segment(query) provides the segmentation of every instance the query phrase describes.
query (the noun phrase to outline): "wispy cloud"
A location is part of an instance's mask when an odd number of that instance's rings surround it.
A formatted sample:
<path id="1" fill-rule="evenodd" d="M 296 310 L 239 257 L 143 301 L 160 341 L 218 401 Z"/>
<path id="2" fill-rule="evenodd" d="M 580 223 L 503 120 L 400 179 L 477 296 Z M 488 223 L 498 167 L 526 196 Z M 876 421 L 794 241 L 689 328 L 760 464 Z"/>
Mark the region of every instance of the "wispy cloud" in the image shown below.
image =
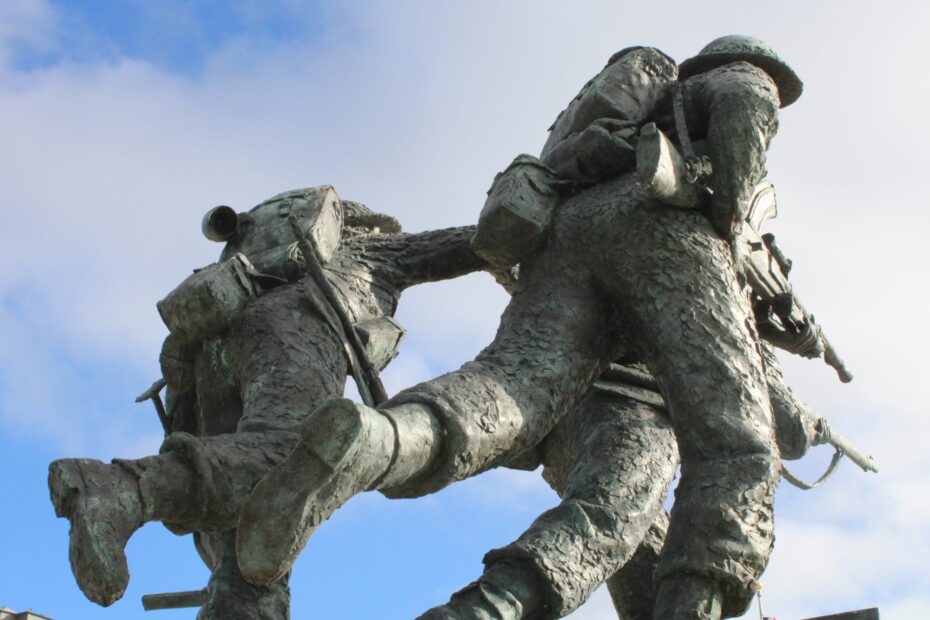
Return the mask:
<path id="1" fill-rule="evenodd" d="M 0 69 L 6 69 L 16 53 L 33 53 L 47 51 L 56 46 L 56 12 L 47 0 L 9 0 L 0 5 Z"/>
<path id="2" fill-rule="evenodd" d="M 846 466 L 829 487 L 803 495 L 784 490 L 779 497 L 778 547 L 765 580 L 768 612 L 790 617 L 878 602 L 889 617 L 916 618 L 926 587 L 913 560 L 928 552 L 928 409 L 923 387 L 928 371 L 924 248 L 930 226 L 923 185 L 930 122 L 920 105 L 930 94 L 920 63 L 930 55 L 923 32 L 930 6 L 904 2 L 852 9 L 829 3 L 783 8 L 678 3 L 659 20 L 647 4 L 530 2 L 396 3 L 374 5 L 279 3 L 270 14 L 260 2 L 234 5 L 235 34 L 216 38 L 198 16 L 158 4 L 151 36 L 175 24 L 165 46 L 188 34 L 198 43 L 185 48 L 198 70 L 180 71 L 178 56 L 159 57 L 150 47 L 129 52 L 60 6 L 39 0 L 0 2 L 0 197 L 4 235 L 0 253 L 0 422 L 71 449 L 140 454 L 157 444 L 157 426 L 139 424 L 128 398 L 151 381 L 163 329 L 153 305 L 193 268 L 214 260 L 220 248 L 199 237 L 199 219 L 206 208 L 223 202 L 244 209 L 284 189 L 330 182 L 341 195 L 397 215 L 409 230 L 474 222 L 491 177 L 518 153 L 539 150 L 547 124 L 612 51 L 632 43 L 652 43 L 682 59 L 720 33 L 747 31 L 774 42 L 808 82 L 806 94 L 783 115 L 769 165 L 779 189 L 782 213 L 772 228 L 794 261 L 797 292 L 826 329 L 858 378 L 849 386 L 839 386 L 829 369 L 799 360 L 785 364 L 798 393 L 877 459 L 883 473 L 865 478 Z M 402 301 L 400 317 L 411 331 L 403 354 L 386 376 L 392 391 L 460 364 L 489 340 L 506 299 L 496 285 L 478 276 L 463 282 L 415 289 Z M 577 618 L 606 616 L 608 603 L 602 592 Z M 526 480 L 504 475 L 475 481 L 513 490 Z M 119 367 L 118 392 L 104 396 L 104 374 Z M 802 573 L 818 587 L 802 591 L 794 580 Z M 289 20 L 277 39 L 266 23 Z M 22 64 L 27 52 L 46 61 Z M 870 567 L 850 577 L 852 564 Z"/>

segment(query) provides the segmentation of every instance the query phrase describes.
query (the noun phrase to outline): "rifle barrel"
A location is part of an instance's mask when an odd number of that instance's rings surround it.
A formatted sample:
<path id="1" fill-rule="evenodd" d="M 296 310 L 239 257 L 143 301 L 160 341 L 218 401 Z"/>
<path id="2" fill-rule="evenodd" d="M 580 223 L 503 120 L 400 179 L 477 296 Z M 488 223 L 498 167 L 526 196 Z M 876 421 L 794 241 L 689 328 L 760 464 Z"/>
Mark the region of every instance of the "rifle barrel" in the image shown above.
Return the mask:
<path id="1" fill-rule="evenodd" d="M 823 334 L 821 329 L 820 336 L 824 351 L 824 361 L 829 365 L 835 369 L 840 380 L 844 383 L 850 383 L 853 379 L 853 375 L 846 367 L 844 363 L 835 350 L 832 345 Z"/>
<path id="2" fill-rule="evenodd" d="M 842 452 L 854 463 L 865 472 L 879 472 L 872 457 L 865 454 L 858 449 L 847 439 L 842 435 L 835 431 L 824 418 L 819 418 L 818 423 L 819 429 L 826 439 L 826 442 Z"/>
<path id="3" fill-rule="evenodd" d="M 207 601 L 208 597 L 207 588 L 199 590 L 146 595 L 142 596 L 142 602 L 144 610 L 147 611 L 196 607 L 202 607 Z"/>

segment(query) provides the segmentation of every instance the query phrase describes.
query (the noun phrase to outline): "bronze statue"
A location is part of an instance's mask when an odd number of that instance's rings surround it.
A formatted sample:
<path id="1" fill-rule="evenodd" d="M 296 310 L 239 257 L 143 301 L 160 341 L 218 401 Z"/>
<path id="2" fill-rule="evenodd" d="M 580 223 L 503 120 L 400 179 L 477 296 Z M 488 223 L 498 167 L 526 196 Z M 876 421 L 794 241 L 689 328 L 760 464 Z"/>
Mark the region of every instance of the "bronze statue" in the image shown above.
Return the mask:
<path id="1" fill-rule="evenodd" d="M 239 572 L 234 546 L 236 513 L 244 495 L 273 464 L 283 459 L 297 442 L 296 430 L 310 411 L 342 391 L 348 370 L 354 367 L 342 327 L 320 303 L 324 295 L 312 280 L 301 284 L 307 250 L 302 253 L 286 216 L 297 215 L 326 263 L 325 272 L 367 346 L 359 354 L 380 369 L 394 357 L 402 331 L 391 317 L 401 290 L 412 284 L 489 267 L 468 248 L 474 226 L 405 236 L 395 219 L 348 201 L 338 201 L 329 187 L 287 191 L 240 215 L 228 207 L 213 208 L 203 220 L 206 237 L 227 243 L 218 263 L 197 272 L 158 305 L 172 332 L 163 345 L 161 361 L 164 380 L 143 396 L 155 399 L 167 434 L 161 455 L 133 461 L 119 460 L 112 465 L 77 458 L 57 461 L 50 467 L 50 487 L 57 512 L 71 520 L 72 565 L 80 586 L 91 600 L 107 605 L 120 597 L 129 577 L 122 548 L 142 521 L 161 520 L 178 534 L 193 532 L 199 553 L 214 573 L 204 595 L 193 593 L 147 597 L 153 608 L 169 605 L 201 606 L 198 618 L 287 618 L 289 613 L 289 591 L 286 577 L 266 586 L 247 583 Z M 547 479 L 562 494 L 569 478 L 627 491 L 630 499 L 603 507 L 614 522 L 635 514 L 636 528 L 622 538 L 625 555 L 610 550 L 610 562 L 560 586 L 572 590 L 574 605 L 604 580 L 608 569 L 615 573 L 609 584 L 617 597 L 650 579 L 665 527 L 660 505 L 677 463 L 671 430 L 664 414 L 655 412 L 655 391 L 631 385 L 629 373 L 604 376 L 601 387 L 534 452 L 507 465 L 532 469 L 545 462 Z M 630 477 L 615 477 L 616 463 L 606 473 L 583 464 L 601 458 L 601 449 L 616 451 L 629 461 Z M 657 523 L 635 560 L 620 568 L 655 519 Z M 623 605 L 652 605 L 648 591 L 625 597 Z M 509 584 L 532 573 L 505 569 Z M 167 384 L 167 407 L 156 395 Z M 106 522 L 113 529 L 94 529 Z"/>
<path id="2" fill-rule="evenodd" d="M 766 44 L 745 36 L 720 38 L 680 65 L 655 48 L 633 47 L 617 52 L 560 115 L 539 158 L 523 154 L 496 178 L 477 226 L 407 235 L 394 219 L 338 198 L 329 187 L 286 192 L 241 215 L 226 206 L 208 212 L 203 229 L 210 239 L 228 242 L 218 263 L 194 274 L 158 305 L 171 333 L 161 354 L 168 399 L 162 415 L 167 437 L 161 454 L 128 462 L 64 459 L 51 464 L 49 483 L 57 514 L 71 519 L 71 562 L 78 583 L 89 598 L 105 606 L 121 596 L 129 577 L 122 547 L 140 524 L 158 519 L 179 533 L 196 532 L 199 552 L 214 572 L 200 617 L 288 618 L 289 568 L 316 527 L 355 493 L 376 489 L 389 497 L 419 497 L 496 466 L 544 468 L 543 474 L 562 499 L 512 544 L 487 554 L 483 576 L 422 618 L 558 618 L 576 609 L 605 580 L 622 618 L 721 618 L 743 613 L 766 564 L 773 540 L 772 501 L 784 458 L 798 458 L 813 444 L 829 441 L 867 468 L 872 464 L 806 408 L 784 384 L 770 345 L 811 357 L 823 355 L 846 381 L 851 378 L 819 327 L 794 297 L 786 278 L 790 263 L 759 228 L 775 212 L 771 186 L 764 183 L 766 150 L 777 129 L 777 112 L 801 94 L 801 80 Z M 376 373 L 393 358 L 403 330 L 391 319 L 402 289 L 417 283 L 453 277 L 488 269 L 513 293 L 494 342 L 461 369 L 387 398 Z M 682 476 L 669 522 L 661 507 L 680 453 Z M 355 378 L 365 405 L 339 398 L 347 374 Z"/>
<path id="3" fill-rule="evenodd" d="M 295 214 L 325 260 L 329 281 L 340 291 L 359 331 L 366 334 L 370 357 L 383 367 L 393 356 L 402 331 L 391 318 L 402 290 L 420 282 L 457 276 L 486 266 L 467 246 L 473 230 L 463 227 L 408 236 L 393 218 L 372 212 L 360 204 L 339 201 L 331 187 L 323 187 L 281 193 L 242 215 L 227 208 L 209 213 L 204 225 L 208 236 L 225 234 L 226 246 L 219 262 L 194 274 L 160 304 L 160 310 L 172 332 L 162 349 L 162 370 L 168 385 L 167 411 L 169 431 L 160 455 L 110 464 L 84 459 L 62 459 L 50 465 L 49 484 L 57 514 L 71 519 L 71 564 L 79 585 L 89 599 L 106 606 L 121 597 L 129 575 L 123 549 L 131 534 L 146 521 L 163 521 L 175 532 L 224 532 L 236 527 L 240 503 L 273 463 L 284 459 L 300 438 L 297 431 L 309 412 L 328 399 L 342 395 L 350 363 L 339 326 L 310 303 L 304 289 L 315 285 L 302 279 L 304 263 L 287 218 Z M 220 564 L 235 572 L 235 561 L 222 563 L 216 552 L 225 546 L 210 537 L 213 544 L 198 544 L 210 567 Z M 264 617 L 280 618 L 287 608 L 287 593 L 283 591 Z M 210 601 L 204 607 L 205 613 L 223 600 Z M 210 617 L 225 617 L 220 609 Z"/>
<path id="4" fill-rule="evenodd" d="M 636 81 L 602 81 L 606 89 L 592 95 L 591 117 L 580 116 L 557 141 L 565 144 L 566 158 L 554 162 L 553 182 L 545 188 L 531 169 L 523 175 L 543 206 L 531 217 L 519 218 L 521 205 L 504 212 L 526 243 L 487 256 L 520 261 L 520 277 L 494 342 L 460 370 L 406 390 L 376 409 L 342 400 L 332 401 L 313 414 L 294 453 L 258 484 L 243 509 L 237 543 L 244 575 L 258 583 L 272 582 L 285 572 L 317 525 L 353 494 L 373 487 L 393 496 L 418 496 L 497 465 L 539 443 L 613 360 L 628 352 L 645 360 L 668 404 L 681 455 L 682 473 L 665 545 L 655 573 L 659 586 L 655 616 L 663 618 L 712 618 L 739 615 L 749 604 L 773 541 L 772 500 L 780 471 L 766 371 L 749 295 L 743 290 L 743 249 L 737 244 L 752 197 L 765 172 L 765 152 L 777 128 L 778 109 L 800 96 L 801 80 L 765 43 L 746 37 L 724 37 L 684 63 L 676 82 L 676 64 L 656 49 L 632 48 L 615 55 L 611 64 L 639 67 Z M 706 210 L 683 209 L 660 202 L 645 192 L 634 173 L 636 128 L 651 122 L 696 154 L 693 177 L 700 179 L 703 154 L 711 170 L 705 183 L 713 190 Z M 342 429 L 339 441 L 316 429 Z"/>

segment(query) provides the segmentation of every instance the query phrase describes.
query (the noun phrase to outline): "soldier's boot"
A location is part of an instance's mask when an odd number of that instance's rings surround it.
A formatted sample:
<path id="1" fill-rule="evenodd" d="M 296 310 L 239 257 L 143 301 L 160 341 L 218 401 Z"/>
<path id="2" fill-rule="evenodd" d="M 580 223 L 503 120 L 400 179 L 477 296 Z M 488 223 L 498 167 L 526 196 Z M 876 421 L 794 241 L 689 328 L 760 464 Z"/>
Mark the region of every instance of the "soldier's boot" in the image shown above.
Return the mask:
<path id="1" fill-rule="evenodd" d="M 438 425 L 426 409 L 403 405 L 393 409 L 390 418 L 384 413 L 347 399 L 334 399 L 321 406 L 308 419 L 303 428 L 301 441 L 288 458 L 265 476 L 253 489 L 241 511 L 237 536 L 237 551 L 241 572 L 247 580 L 257 585 L 272 583 L 287 573 L 317 526 L 349 499 L 362 491 L 398 484 L 423 470 L 438 452 L 440 432 Z M 406 407 L 408 415 L 396 415 Z"/>
<path id="2" fill-rule="evenodd" d="M 662 580 L 658 587 L 656 608 L 654 614 L 654 620 L 717 620 L 721 619 L 722 599 L 720 589 L 714 581 L 708 578 L 688 573 L 675 573 Z"/>
<path id="3" fill-rule="evenodd" d="M 206 509 L 199 500 L 196 473 L 180 454 L 169 452 L 136 460 L 115 459 L 111 465 L 90 459 L 62 459 L 50 463 L 48 480 L 51 499 L 57 515 L 71 520 L 70 557 L 73 572 L 81 589 L 89 599 L 106 607 L 121 597 L 130 578 L 123 548 L 134 531 L 148 521 L 165 521 L 166 525 L 196 523 Z"/>
<path id="4" fill-rule="evenodd" d="M 87 598 L 103 606 L 108 606 L 120 598 L 128 585 L 129 575 L 124 548 L 132 533 L 143 524 L 143 508 L 138 484 L 134 475 L 122 467 L 88 459 L 62 459 L 50 463 L 48 481 L 51 499 L 58 517 L 66 517 L 71 521 L 69 555 L 73 573 L 80 588 Z"/>
<path id="5" fill-rule="evenodd" d="M 481 578 L 453 595 L 448 603 L 432 609 L 423 614 L 416 620 L 520 620 L 524 618 L 538 618 L 540 613 L 544 608 L 544 596 L 536 574 L 508 562 L 494 562 L 488 566 Z"/>

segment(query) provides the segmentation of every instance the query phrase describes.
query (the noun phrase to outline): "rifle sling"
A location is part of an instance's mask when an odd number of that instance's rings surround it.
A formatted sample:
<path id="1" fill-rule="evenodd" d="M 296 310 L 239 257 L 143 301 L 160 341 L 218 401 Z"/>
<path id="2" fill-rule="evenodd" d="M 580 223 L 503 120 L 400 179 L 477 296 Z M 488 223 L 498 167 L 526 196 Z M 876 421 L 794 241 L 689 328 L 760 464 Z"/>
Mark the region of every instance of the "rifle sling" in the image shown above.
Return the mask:
<path id="1" fill-rule="evenodd" d="M 792 485 L 803 490 L 809 490 L 818 487 L 830 477 L 834 472 L 840 460 L 845 453 L 837 448 L 827 469 L 817 480 L 812 483 L 806 483 L 796 477 L 786 468 L 784 464 L 781 465 L 781 475 Z"/>
<path id="2" fill-rule="evenodd" d="M 353 325 L 347 309 L 343 305 L 335 289 L 326 277 L 311 239 L 303 233 L 295 216 L 291 215 L 288 219 L 294 233 L 298 240 L 298 246 L 303 255 L 308 277 L 304 282 L 305 295 L 319 312 L 342 341 L 352 372 L 360 393 L 366 405 L 374 407 L 387 400 L 387 395 L 377 371 L 368 357 L 367 352 Z M 321 293 L 318 297 L 315 292 Z"/>

